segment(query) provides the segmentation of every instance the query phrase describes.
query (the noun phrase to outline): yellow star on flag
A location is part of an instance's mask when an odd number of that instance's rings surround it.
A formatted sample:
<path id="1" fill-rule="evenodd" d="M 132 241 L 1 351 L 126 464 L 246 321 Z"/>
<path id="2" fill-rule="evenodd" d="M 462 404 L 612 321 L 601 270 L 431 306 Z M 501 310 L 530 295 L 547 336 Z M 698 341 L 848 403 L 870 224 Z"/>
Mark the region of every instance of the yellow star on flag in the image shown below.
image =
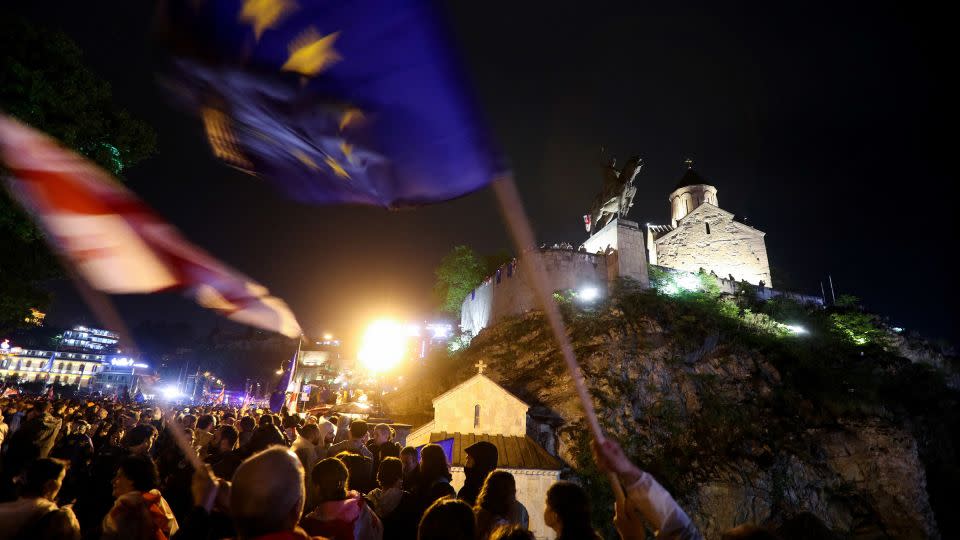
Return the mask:
<path id="1" fill-rule="evenodd" d="M 293 71 L 305 76 L 315 76 L 325 68 L 342 59 L 332 47 L 340 32 L 333 33 L 326 36 L 321 36 L 311 28 L 291 44 L 290 49 L 291 53 L 285 64 L 280 68 L 284 71 Z"/>
<path id="2" fill-rule="evenodd" d="M 273 26 L 287 13 L 297 7 L 296 4 L 288 0 L 244 0 L 242 8 L 239 16 L 240 21 L 251 24 L 254 30 L 255 37 L 258 41 L 265 30 Z"/>
<path id="3" fill-rule="evenodd" d="M 341 117 L 339 125 L 339 130 L 342 131 L 348 126 L 357 121 L 363 119 L 363 113 L 358 109 L 351 108 L 344 111 Z"/>
<path id="4" fill-rule="evenodd" d="M 293 150 L 292 154 L 302 163 L 308 166 L 313 169 L 319 169 L 318 165 L 314 161 L 313 159 L 303 152 L 298 149 L 297 150 Z"/>
<path id="5" fill-rule="evenodd" d="M 347 161 L 352 163 L 352 156 L 353 146 L 345 141 L 341 141 L 340 145 L 340 149 Z"/>
<path id="6" fill-rule="evenodd" d="M 350 179 L 349 173 L 334 159 L 330 156 L 326 156 L 324 160 L 325 164 L 338 176 L 346 179 Z"/>

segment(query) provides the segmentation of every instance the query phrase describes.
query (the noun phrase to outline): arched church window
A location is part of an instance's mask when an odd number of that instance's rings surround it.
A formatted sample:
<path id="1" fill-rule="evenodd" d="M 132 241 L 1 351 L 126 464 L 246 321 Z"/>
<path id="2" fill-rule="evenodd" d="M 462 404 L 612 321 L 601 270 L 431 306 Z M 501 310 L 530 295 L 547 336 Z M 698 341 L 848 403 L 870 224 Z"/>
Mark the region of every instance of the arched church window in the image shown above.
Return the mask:
<path id="1" fill-rule="evenodd" d="M 689 213 L 693 210 L 692 204 L 692 197 L 688 194 L 686 194 L 684 198 L 685 200 L 686 212 Z"/>
<path id="2" fill-rule="evenodd" d="M 474 411 L 474 426 L 475 428 L 479 426 L 480 420 L 480 406 L 479 404 L 475 404 Z"/>
<path id="3" fill-rule="evenodd" d="M 705 223 L 706 234 L 711 234 L 710 224 L 709 223 Z"/>

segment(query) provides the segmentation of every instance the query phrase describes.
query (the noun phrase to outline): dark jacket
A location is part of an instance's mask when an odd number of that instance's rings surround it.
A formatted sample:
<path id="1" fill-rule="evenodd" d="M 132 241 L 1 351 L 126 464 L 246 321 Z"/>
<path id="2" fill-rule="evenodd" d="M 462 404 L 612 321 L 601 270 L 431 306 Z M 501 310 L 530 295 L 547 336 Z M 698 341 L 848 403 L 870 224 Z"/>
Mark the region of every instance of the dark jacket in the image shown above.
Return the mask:
<path id="1" fill-rule="evenodd" d="M 6 456 L 4 458 L 5 467 L 9 467 L 11 473 L 18 474 L 29 463 L 38 458 L 48 457 L 56 439 L 61 426 L 61 420 L 47 413 L 22 423 L 21 428 L 10 437 Z"/>
<path id="2" fill-rule="evenodd" d="M 491 442 L 481 441 L 470 446 L 464 450 L 467 455 L 473 458 L 473 467 L 464 467 L 465 480 L 463 486 L 457 495 L 457 498 L 466 502 L 471 506 L 475 505 L 479 494 L 486 478 L 498 466 L 498 450 Z"/>
<path id="3" fill-rule="evenodd" d="M 401 448 L 399 444 L 393 441 L 389 441 L 381 445 L 377 445 L 372 439 L 366 443 L 367 449 L 372 453 L 372 475 L 375 480 L 379 470 L 379 466 L 385 457 L 395 457 L 399 458 Z"/>

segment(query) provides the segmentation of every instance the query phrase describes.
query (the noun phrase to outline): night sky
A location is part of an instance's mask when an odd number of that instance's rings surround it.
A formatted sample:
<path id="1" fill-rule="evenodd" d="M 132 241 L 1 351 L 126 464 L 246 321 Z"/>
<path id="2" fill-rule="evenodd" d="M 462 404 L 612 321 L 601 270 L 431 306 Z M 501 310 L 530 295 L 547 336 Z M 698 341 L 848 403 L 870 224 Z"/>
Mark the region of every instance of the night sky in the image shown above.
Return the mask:
<path id="1" fill-rule="evenodd" d="M 581 218 L 601 184 L 599 157 L 601 145 L 623 160 L 636 153 L 646 160 L 630 220 L 668 223 L 668 194 L 690 156 L 697 171 L 717 187 L 720 205 L 765 232 L 775 285 L 788 283 L 805 292 L 819 292 L 819 282 L 831 273 L 838 292 L 859 295 L 869 309 L 904 327 L 957 342 L 958 276 L 948 261 L 956 247 L 958 189 L 955 159 L 956 87 L 948 82 L 955 61 L 950 53 L 948 21 L 923 7 L 875 3 L 864 5 L 689 3 L 519 2 L 515 1 L 448 2 L 449 15 L 474 84 L 513 168 L 540 241 L 580 243 L 585 238 Z M 214 161 L 198 121 L 171 107 L 154 81 L 156 65 L 147 40 L 153 3 L 103 0 L 95 2 L 32 2 L 19 9 L 32 20 L 67 31 L 85 51 L 90 66 L 113 85 L 116 101 L 157 128 L 159 155 L 129 171 L 130 185 L 192 240 L 264 284 L 290 304 L 308 333 L 330 331 L 348 338 L 373 316 L 424 318 L 430 314 L 434 267 L 451 247 L 464 242 L 484 253 L 510 247 L 491 194 L 487 190 L 452 202 L 412 211 L 306 206 L 287 201 L 261 182 Z M 132 325 L 144 320 L 186 320 L 204 329 L 218 320 L 178 295 L 119 298 L 118 306 Z M 54 325 L 92 320 L 68 285 L 56 284 L 57 301 L 49 316 Z"/>

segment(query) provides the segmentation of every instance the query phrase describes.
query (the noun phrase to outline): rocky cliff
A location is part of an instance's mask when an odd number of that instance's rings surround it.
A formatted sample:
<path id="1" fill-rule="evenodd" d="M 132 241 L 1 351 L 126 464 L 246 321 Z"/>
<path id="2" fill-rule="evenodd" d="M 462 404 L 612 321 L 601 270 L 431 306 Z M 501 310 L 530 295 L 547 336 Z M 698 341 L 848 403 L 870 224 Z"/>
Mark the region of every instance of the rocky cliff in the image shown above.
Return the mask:
<path id="1" fill-rule="evenodd" d="M 674 297 L 624 287 L 602 304 L 586 308 L 561 297 L 568 327 L 604 427 L 621 441 L 634 460 L 656 476 L 673 492 L 709 539 L 744 521 L 778 528 L 784 537 L 923 538 L 951 537 L 957 531 L 952 506 L 953 482 L 957 480 L 957 397 L 936 369 L 899 357 L 889 343 L 854 343 L 844 337 L 827 311 L 780 305 L 759 306 L 743 300 L 698 292 Z M 581 412 L 552 339 L 537 312 L 485 329 L 467 348 L 431 367 L 407 393 L 435 395 L 470 375 L 474 363 L 482 359 L 490 365 L 490 376 L 531 404 L 532 435 L 550 447 L 553 434 L 557 452 L 592 493 L 601 522 L 609 523 L 610 494 L 588 456 Z M 804 322 L 803 334 L 790 333 L 774 316 Z M 394 404 L 411 412 L 418 407 L 399 398 Z"/>

